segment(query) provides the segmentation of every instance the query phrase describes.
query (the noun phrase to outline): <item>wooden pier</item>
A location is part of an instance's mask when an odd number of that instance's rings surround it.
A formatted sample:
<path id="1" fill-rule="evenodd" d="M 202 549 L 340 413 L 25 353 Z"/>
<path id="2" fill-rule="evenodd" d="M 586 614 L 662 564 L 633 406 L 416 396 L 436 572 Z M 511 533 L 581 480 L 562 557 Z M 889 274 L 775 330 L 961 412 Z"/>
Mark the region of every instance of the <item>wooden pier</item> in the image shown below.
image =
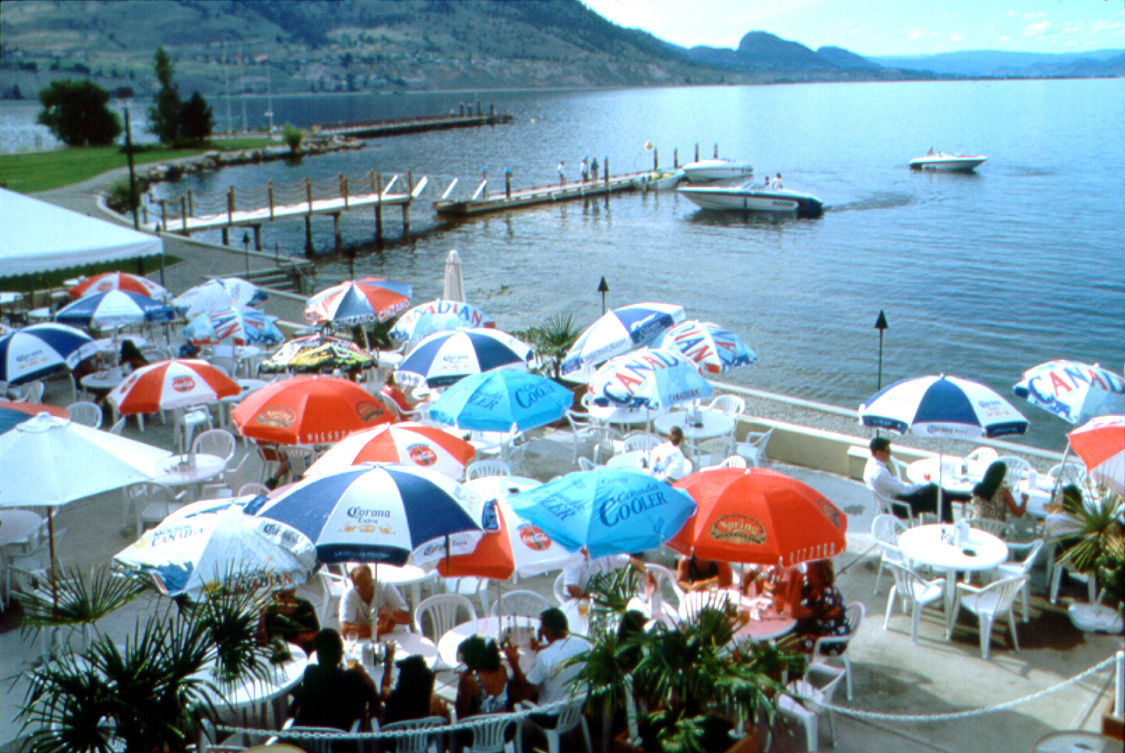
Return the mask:
<path id="1" fill-rule="evenodd" d="M 488 126 L 513 122 L 513 115 L 506 113 L 496 113 L 491 107 L 487 114 L 481 112 L 443 116 L 328 124 L 312 126 L 312 134 L 316 136 L 342 136 L 356 138 L 373 138 L 444 129 Z"/>
<path id="2" fill-rule="evenodd" d="M 462 200 L 442 198 L 432 205 L 439 215 L 454 216 L 466 216 L 517 209 L 530 206 L 585 199 L 625 191 L 645 189 L 645 178 L 652 175 L 652 171 L 639 172 L 605 177 L 598 180 L 579 181 L 525 189 L 513 190 L 507 185 L 503 191 L 487 193 L 487 181 L 482 181 L 471 198 Z M 456 185 L 456 180 L 446 189 L 445 196 L 449 194 Z"/>

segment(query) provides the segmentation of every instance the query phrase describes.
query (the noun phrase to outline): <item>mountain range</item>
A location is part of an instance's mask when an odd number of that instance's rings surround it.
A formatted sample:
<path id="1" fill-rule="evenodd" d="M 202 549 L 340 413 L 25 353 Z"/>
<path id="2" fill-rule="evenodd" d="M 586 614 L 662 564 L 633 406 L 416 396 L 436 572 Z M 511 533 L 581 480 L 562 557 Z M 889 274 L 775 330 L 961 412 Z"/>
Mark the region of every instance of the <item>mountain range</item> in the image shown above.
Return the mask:
<path id="1" fill-rule="evenodd" d="M 464 90 L 559 87 L 593 87 L 915 79 L 973 76 L 1054 75 L 1125 75 L 1121 50 L 1087 56 L 1024 56 L 1007 53 L 961 53 L 956 56 L 866 58 L 839 47 L 810 48 L 763 31 L 749 31 L 736 48 L 678 47 L 643 31 L 615 26 L 576 0 L 160 0 L 3 0 L 0 5 L 0 93 L 7 97 L 32 97 L 53 79 L 88 77 L 106 88 L 148 97 L 157 89 L 151 61 L 158 46 L 164 46 L 174 61 L 176 82 L 185 96 L 196 89 L 210 97 L 225 92 L 274 92 Z"/>

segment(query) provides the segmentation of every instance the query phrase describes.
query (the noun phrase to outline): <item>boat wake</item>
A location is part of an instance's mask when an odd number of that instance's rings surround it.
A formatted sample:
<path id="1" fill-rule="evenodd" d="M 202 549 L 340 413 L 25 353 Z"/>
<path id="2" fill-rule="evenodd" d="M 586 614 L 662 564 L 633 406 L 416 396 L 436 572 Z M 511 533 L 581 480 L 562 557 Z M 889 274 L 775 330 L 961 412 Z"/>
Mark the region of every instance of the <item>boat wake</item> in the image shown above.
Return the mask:
<path id="1" fill-rule="evenodd" d="M 909 205 L 915 198 L 912 194 L 895 192 L 891 193 L 878 193 L 849 202 L 839 204 L 825 205 L 824 212 L 861 211 L 887 209 Z"/>

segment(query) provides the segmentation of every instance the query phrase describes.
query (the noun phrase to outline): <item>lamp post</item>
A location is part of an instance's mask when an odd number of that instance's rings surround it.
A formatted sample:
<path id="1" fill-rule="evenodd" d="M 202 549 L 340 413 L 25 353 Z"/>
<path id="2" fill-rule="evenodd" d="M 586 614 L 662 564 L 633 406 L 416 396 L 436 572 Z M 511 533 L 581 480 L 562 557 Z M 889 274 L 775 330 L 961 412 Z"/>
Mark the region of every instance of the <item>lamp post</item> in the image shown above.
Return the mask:
<path id="1" fill-rule="evenodd" d="M 244 249 L 246 264 L 246 272 L 248 276 L 250 273 L 250 260 L 249 251 L 250 237 L 248 232 L 244 232 L 244 235 L 242 241 L 244 245 Z"/>
<path id="2" fill-rule="evenodd" d="M 601 294 L 602 310 L 603 316 L 606 312 L 606 294 L 609 290 L 608 283 L 603 275 L 596 290 Z"/>
<path id="3" fill-rule="evenodd" d="M 879 332 L 878 370 L 877 385 L 877 391 L 881 389 L 883 350 L 883 340 L 884 332 L 889 326 L 883 310 L 880 310 L 874 326 Z"/>

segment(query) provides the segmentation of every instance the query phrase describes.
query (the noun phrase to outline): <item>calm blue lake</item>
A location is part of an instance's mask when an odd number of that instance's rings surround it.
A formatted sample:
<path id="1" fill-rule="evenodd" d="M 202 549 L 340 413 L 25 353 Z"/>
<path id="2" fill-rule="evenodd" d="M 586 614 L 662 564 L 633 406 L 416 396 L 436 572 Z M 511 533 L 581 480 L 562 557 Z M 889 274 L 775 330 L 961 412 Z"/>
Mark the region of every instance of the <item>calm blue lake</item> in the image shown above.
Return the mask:
<path id="1" fill-rule="evenodd" d="M 854 408 L 876 390 L 878 340 L 873 324 L 882 308 L 890 323 L 884 342 L 883 382 L 940 371 L 979 380 L 1008 395 L 1024 369 L 1052 358 L 1074 358 L 1120 370 L 1125 362 L 1125 225 L 1120 168 L 1125 159 L 1119 126 L 1125 121 L 1125 80 L 1082 80 L 839 84 L 393 96 L 273 97 L 275 122 L 297 124 L 447 112 L 470 100 L 515 114 L 514 124 L 371 141 L 365 149 L 306 160 L 230 169 L 160 188 L 162 195 L 241 188 L 378 171 L 430 176 L 431 188 L 411 213 L 412 240 L 373 252 L 374 218 L 362 211 L 344 215 L 344 241 L 358 253 L 354 261 L 325 259 L 320 276 L 325 284 L 357 273 L 413 282 L 418 302 L 441 292 L 443 256 L 453 247 L 461 252 L 468 298 L 492 313 L 502 328 L 522 328 L 568 310 L 583 324 L 600 315 L 599 278 L 608 279 L 610 306 L 646 300 L 679 302 L 692 317 L 719 322 L 744 337 L 759 354 L 758 364 L 727 374 L 728 381 Z M 771 221 L 705 212 L 675 193 L 623 195 L 604 201 L 559 204 L 451 224 L 438 223 L 428 205 L 455 176 L 474 188 L 485 168 L 499 191 L 507 167 L 517 187 L 553 182 L 557 161 L 565 160 L 574 178 L 582 156 L 608 158 L 613 172 L 640 170 L 653 164 L 646 141 L 658 148 L 661 164 L 691 160 L 693 150 L 752 161 L 758 176 L 782 172 L 787 187 L 809 190 L 827 202 L 827 213 L 818 220 Z M 974 174 L 919 174 L 906 165 L 929 148 L 987 154 L 989 160 Z M 1068 425 L 1029 405 L 1016 403 L 1032 422 L 1028 442 L 1061 450 Z M 303 221 L 266 225 L 263 246 L 302 254 Z M 331 219 L 314 220 L 315 243 L 324 255 L 333 248 Z M 387 212 L 386 234 L 393 241 L 401 235 L 398 211 Z M 265 100 L 247 100 L 251 123 L 265 111 Z M 225 100 L 213 101 L 218 126 L 225 127 Z M 238 126 L 241 102 L 231 108 Z"/>

